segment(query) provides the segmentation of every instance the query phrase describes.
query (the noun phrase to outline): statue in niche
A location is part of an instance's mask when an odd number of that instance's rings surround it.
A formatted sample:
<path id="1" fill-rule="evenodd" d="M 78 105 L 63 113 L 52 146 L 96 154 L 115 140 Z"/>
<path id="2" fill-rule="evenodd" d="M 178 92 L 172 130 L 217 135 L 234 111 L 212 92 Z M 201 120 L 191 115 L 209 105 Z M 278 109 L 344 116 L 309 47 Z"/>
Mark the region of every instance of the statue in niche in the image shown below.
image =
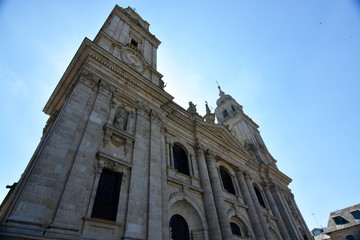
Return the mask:
<path id="1" fill-rule="evenodd" d="M 128 120 L 129 112 L 123 107 L 119 107 L 116 111 L 114 121 L 113 123 L 114 127 L 115 127 L 121 130 L 126 131 L 127 129 Z"/>

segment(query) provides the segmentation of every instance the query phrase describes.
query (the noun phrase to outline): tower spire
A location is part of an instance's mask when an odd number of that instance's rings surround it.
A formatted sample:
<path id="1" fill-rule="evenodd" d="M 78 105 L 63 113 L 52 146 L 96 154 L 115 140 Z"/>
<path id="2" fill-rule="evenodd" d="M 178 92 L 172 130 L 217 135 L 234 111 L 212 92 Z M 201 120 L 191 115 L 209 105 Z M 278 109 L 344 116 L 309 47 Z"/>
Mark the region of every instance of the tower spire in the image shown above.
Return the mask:
<path id="1" fill-rule="evenodd" d="M 225 94 L 221 89 L 220 85 L 219 84 L 217 80 L 216 82 L 218 86 L 219 91 L 219 95 L 220 97 L 225 95 Z"/>

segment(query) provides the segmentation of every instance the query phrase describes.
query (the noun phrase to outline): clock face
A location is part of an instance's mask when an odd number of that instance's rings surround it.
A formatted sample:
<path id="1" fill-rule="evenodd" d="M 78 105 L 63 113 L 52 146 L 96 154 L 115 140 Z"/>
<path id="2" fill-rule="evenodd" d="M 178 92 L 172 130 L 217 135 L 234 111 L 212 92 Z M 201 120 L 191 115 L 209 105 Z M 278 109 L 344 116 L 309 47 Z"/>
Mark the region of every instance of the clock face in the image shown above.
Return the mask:
<path id="1" fill-rule="evenodd" d="M 144 68 L 144 64 L 142 59 L 140 55 L 135 52 L 131 49 L 125 49 L 125 50 L 122 54 L 122 59 L 131 67 L 137 71 L 141 73 L 143 72 Z"/>

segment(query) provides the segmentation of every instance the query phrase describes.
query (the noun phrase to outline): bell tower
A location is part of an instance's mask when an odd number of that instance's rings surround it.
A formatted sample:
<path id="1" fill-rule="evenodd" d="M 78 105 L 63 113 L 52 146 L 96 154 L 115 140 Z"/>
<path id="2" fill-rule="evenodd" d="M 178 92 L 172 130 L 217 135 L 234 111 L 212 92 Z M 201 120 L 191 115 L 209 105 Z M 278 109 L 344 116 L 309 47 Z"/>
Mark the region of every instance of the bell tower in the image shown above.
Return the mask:
<path id="1" fill-rule="evenodd" d="M 136 75 L 140 75 L 153 83 L 162 89 L 165 85 L 161 79 L 162 75 L 156 70 L 157 66 L 157 49 L 161 42 L 149 31 L 150 24 L 139 16 L 131 7 L 123 8 L 116 6 L 95 38 L 94 43 L 98 45 L 116 58 L 120 60 Z"/>
<path id="2" fill-rule="evenodd" d="M 273 164 L 276 168 L 276 161 L 271 155 L 268 151 L 266 147 L 258 130 L 259 126 L 247 115 L 243 111 L 243 106 L 237 103 L 230 95 L 226 94 L 221 90 L 220 86 L 218 86 L 219 90 L 219 98 L 216 102 L 217 106 L 215 110 L 215 115 L 218 123 L 223 125 L 229 129 L 230 131 L 239 141 L 253 156 L 253 160 L 259 163 L 267 164 Z"/>

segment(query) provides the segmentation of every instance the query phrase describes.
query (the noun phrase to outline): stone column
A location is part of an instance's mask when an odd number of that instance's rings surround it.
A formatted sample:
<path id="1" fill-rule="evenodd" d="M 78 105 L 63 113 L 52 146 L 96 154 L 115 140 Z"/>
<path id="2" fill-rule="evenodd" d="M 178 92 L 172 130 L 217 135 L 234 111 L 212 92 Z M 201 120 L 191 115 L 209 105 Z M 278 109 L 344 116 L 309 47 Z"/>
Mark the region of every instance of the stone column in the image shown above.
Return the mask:
<path id="1" fill-rule="evenodd" d="M 170 150 L 170 157 L 169 155 L 170 159 L 170 165 L 173 169 L 175 166 L 174 165 L 173 150 L 173 144 L 172 143 L 168 143 L 170 144 L 168 145 Z"/>
<path id="2" fill-rule="evenodd" d="M 167 168 L 169 166 L 170 168 L 171 164 L 170 149 L 170 144 L 168 138 L 169 137 L 165 137 L 165 156 L 166 164 Z"/>
<path id="3" fill-rule="evenodd" d="M 186 153 L 187 161 L 189 170 L 189 174 L 191 178 L 192 177 L 194 176 L 192 163 L 191 159 L 191 155 L 188 153 Z"/>
<path id="4" fill-rule="evenodd" d="M 281 216 L 276 204 L 272 195 L 270 191 L 269 187 L 267 183 L 264 183 L 263 186 L 265 193 L 266 196 L 272 210 L 274 214 L 277 219 L 277 224 L 281 234 L 284 240 L 289 239 L 291 239 L 288 232 L 287 231 L 285 224 Z"/>
<path id="5" fill-rule="evenodd" d="M 203 149 L 199 145 L 196 148 L 196 156 L 198 163 L 200 179 L 201 184 L 203 191 L 203 199 L 206 217 L 208 226 L 209 236 L 209 240 L 217 240 L 221 239 L 221 232 L 217 215 L 213 194 L 209 177 L 206 163 Z"/>
<path id="6" fill-rule="evenodd" d="M 227 218 L 226 211 L 226 206 L 224 200 L 223 193 L 218 173 L 216 167 L 215 168 L 214 156 L 211 150 L 208 149 L 206 153 L 206 160 L 208 167 L 209 174 L 213 191 L 215 203 L 219 219 L 220 226 L 223 240 L 233 239 L 232 233 L 231 231 L 229 219 Z"/>
<path id="7" fill-rule="evenodd" d="M 245 180 L 250 193 L 250 195 L 253 201 L 255 209 L 257 213 L 259 220 L 261 226 L 265 237 L 265 239 L 271 239 L 271 236 L 269 232 L 268 227 L 265 220 L 263 212 L 262 207 L 259 202 L 255 192 L 253 184 L 250 178 L 250 175 L 249 177 L 247 173 L 245 176 Z"/>
<path id="8" fill-rule="evenodd" d="M 252 225 L 256 238 L 256 239 L 263 240 L 265 239 L 264 233 L 263 233 L 259 219 L 257 215 L 255 207 L 249 191 L 245 181 L 244 175 L 242 170 L 241 169 L 237 169 L 236 174 L 237 179 L 239 183 L 242 194 L 244 198 L 245 202 L 248 207 L 248 210 L 250 221 Z"/>
<path id="9" fill-rule="evenodd" d="M 272 194 L 279 211 L 280 214 L 283 220 L 286 227 L 287 231 L 290 236 L 290 239 L 294 239 L 295 240 L 299 239 L 297 235 L 296 231 L 293 226 L 289 215 L 288 214 L 281 195 L 280 195 L 279 191 L 275 185 L 271 185 L 270 188 L 270 190 Z"/>

